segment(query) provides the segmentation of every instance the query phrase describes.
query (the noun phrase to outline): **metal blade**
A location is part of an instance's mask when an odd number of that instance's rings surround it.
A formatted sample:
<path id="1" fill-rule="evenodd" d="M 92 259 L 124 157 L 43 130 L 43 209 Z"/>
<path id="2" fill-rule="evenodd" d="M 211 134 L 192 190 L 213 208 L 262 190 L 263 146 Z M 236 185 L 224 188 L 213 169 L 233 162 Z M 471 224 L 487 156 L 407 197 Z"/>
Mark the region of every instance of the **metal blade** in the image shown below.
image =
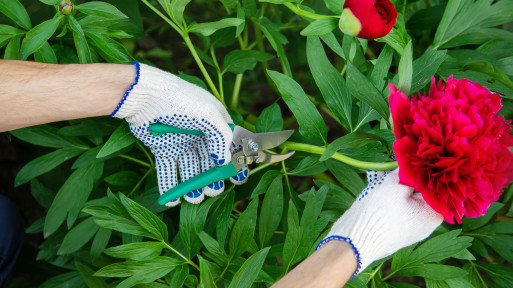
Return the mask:
<path id="1" fill-rule="evenodd" d="M 294 132 L 294 130 L 286 130 L 282 131 L 270 132 L 263 133 L 259 133 L 256 135 L 260 136 L 260 150 L 270 149 L 276 147 L 286 141 Z"/>
<path id="2" fill-rule="evenodd" d="M 295 152 L 296 151 L 292 151 L 285 154 L 269 154 L 265 152 L 261 153 L 264 154 L 264 157 L 259 157 L 258 162 L 261 163 L 261 162 L 274 163 L 286 160 L 287 159 L 292 156 Z"/>

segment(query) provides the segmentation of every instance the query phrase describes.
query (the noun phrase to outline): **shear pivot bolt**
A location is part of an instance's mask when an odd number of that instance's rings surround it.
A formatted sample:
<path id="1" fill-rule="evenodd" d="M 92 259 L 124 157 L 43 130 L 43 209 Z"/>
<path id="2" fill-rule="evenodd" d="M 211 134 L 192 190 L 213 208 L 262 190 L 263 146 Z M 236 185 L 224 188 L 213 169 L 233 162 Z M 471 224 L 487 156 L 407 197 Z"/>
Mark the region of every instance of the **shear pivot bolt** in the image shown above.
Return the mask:
<path id="1" fill-rule="evenodd" d="M 254 152 L 257 152 L 259 148 L 259 147 L 258 143 L 257 143 L 253 141 L 249 141 L 248 144 L 249 151 L 250 150 Z"/>

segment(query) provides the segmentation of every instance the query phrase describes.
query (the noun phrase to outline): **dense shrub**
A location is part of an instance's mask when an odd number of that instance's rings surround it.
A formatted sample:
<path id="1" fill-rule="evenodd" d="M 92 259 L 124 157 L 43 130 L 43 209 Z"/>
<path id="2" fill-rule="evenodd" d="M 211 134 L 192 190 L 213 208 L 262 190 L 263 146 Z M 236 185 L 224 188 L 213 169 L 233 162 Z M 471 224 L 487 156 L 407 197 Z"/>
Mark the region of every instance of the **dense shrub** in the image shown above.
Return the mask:
<path id="1" fill-rule="evenodd" d="M 33 196 L 47 213 L 28 228 L 27 233 L 43 233 L 45 240 L 39 247 L 38 258 L 67 271 L 48 280 L 40 287 L 197 287 L 201 280 L 203 287 L 267 287 L 308 256 L 335 220 L 347 209 L 366 183 L 365 169 L 394 169 L 392 144 L 395 139 L 391 130 L 387 83 L 391 82 L 411 94 L 425 91 L 433 76 L 444 79 L 452 75 L 478 82 L 504 97 L 501 113 L 513 120 L 513 31 L 506 24 L 513 21 L 513 0 L 457 0 L 393 1 L 399 16 L 391 34 L 373 41 L 344 36 L 337 27 L 339 16 L 343 1 L 326 0 L 320 1 L 254 0 L 191 1 L 187 0 L 143 0 L 77 1 L 59 7 L 61 0 L 22 1 L 0 0 L 1 22 L 9 26 L 0 25 L 0 49 L 5 59 L 20 59 L 51 63 L 87 63 L 98 62 L 129 63 L 135 60 L 156 65 L 208 89 L 228 107 L 235 123 L 257 132 L 273 131 L 292 128 L 299 131 L 276 152 L 296 150 L 294 157 L 280 164 L 253 166 L 249 182 L 241 186 L 229 186 L 223 194 L 197 205 L 185 203 L 175 209 L 157 205 L 158 192 L 153 155 L 131 135 L 125 122 L 107 117 L 77 120 L 26 128 L 10 132 L 12 136 L 38 146 L 37 157 L 26 164 L 17 175 L 15 185 L 29 185 Z M 348 283 L 352 287 L 513 287 L 513 190 L 510 186 L 482 218 L 463 220 L 463 225 L 442 224 L 429 239 L 400 251 L 392 257 L 379 261 Z"/>

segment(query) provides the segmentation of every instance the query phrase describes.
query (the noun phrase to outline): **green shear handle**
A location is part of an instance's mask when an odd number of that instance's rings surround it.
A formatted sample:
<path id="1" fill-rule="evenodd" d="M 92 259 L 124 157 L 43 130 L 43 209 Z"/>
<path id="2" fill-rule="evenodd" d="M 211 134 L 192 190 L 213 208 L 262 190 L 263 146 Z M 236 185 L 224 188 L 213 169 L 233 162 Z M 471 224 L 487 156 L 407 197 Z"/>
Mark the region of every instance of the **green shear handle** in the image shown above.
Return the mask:
<path id="1" fill-rule="evenodd" d="M 208 185 L 237 175 L 238 171 L 230 161 L 227 165 L 213 168 L 177 185 L 166 192 L 159 197 L 158 202 L 160 205 L 164 205 L 170 201 L 183 196 L 191 191 L 205 187 Z M 149 128 L 151 133 L 155 136 L 160 136 L 166 133 L 175 133 L 192 135 L 205 136 L 203 132 L 198 130 L 190 130 L 182 129 L 159 123 L 153 123 Z M 229 124 L 230 128 L 234 130 L 235 126 L 234 124 Z"/>

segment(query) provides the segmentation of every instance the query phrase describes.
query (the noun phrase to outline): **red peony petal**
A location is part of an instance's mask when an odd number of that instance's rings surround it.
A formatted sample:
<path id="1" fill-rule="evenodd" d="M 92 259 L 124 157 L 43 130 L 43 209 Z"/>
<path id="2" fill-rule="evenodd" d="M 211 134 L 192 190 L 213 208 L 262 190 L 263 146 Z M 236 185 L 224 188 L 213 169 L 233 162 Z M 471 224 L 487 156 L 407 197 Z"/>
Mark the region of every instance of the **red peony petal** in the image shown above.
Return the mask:
<path id="1" fill-rule="evenodd" d="M 498 200 L 503 188 L 513 179 L 513 153 L 509 150 L 513 145 L 513 135 L 509 135 L 511 131 L 510 121 L 504 121 L 504 117 L 495 115 L 501 107 L 500 96 L 496 93 L 492 94 L 483 86 L 465 79 L 459 81 L 450 76 L 445 85 L 432 79 L 429 96 L 415 95 L 409 100 L 407 96 L 397 90 L 393 84 L 389 84 L 390 94 L 390 103 L 396 141 L 393 148 L 400 168 L 399 173 L 400 183 L 411 186 L 421 193 L 428 204 L 436 211 L 442 214 L 447 222 L 452 223 L 456 222 L 461 223 L 462 217 L 478 217 L 485 214 L 491 202 Z"/>

